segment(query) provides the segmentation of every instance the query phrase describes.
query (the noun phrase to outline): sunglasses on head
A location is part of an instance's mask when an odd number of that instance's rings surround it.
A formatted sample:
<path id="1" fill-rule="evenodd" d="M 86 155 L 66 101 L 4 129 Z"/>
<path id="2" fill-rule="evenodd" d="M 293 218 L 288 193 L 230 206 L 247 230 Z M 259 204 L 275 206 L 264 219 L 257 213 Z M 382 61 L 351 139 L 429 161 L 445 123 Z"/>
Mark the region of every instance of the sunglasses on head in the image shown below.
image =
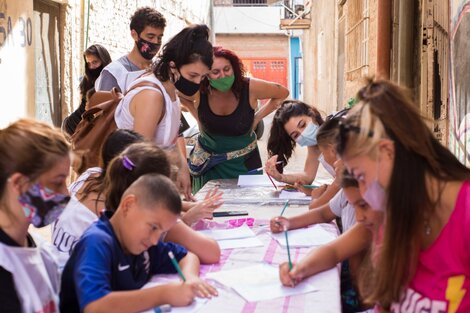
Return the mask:
<path id="1" fill-rule="evenodd" d="M 337 147 L 337 151 L 339 155 L 343 155 L 345 151 L 347 145 L 348 137 L 348 133 L 350 132 L 354 132 L 358 134 L 361 132 L 361 128 L 358 126 L 352 125 L 349 123 L 345 121 L 340 121 L 339 124 L 339 130 Z M 369 137 L 373 137 L 373 131 L 369 129 L 368 136 Z"/>
<path id="2" fill-rule="evenodd" d="M 334 119 L 345 119 L 346 117 L 346 115 L 349 110 L 348 108 L 345 108 L 333 114 L 328 115 L 325 120 L 328 121 Z"/>

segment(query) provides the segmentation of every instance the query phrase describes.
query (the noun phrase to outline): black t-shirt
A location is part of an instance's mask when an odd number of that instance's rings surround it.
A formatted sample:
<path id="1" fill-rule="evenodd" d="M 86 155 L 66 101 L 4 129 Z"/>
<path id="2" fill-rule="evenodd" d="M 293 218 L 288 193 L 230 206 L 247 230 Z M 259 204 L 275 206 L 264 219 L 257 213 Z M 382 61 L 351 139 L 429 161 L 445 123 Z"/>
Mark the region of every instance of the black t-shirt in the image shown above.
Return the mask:
<path id="1" fill-rule="evenodd" d="M 17 294 L 12 274 L 4 268 L 0 266 L 0 293 L 1 313 L 21 313 L 22 310 L 19 298 Z M 6 245 L 11 246 L 18 247 L 21 246 L 10 237 L 0 228 L 0 242 Z M 36 246 L 31 236 L 28 234 L 28 247 L 34 247 Z"/>

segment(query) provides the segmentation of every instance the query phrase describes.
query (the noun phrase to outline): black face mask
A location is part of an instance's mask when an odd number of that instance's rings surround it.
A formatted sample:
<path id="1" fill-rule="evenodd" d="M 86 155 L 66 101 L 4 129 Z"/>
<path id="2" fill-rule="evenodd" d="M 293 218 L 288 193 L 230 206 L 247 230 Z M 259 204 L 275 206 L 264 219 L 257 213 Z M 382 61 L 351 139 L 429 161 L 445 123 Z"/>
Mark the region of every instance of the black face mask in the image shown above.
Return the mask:
<path id="1" fill-rule="evenodd" d="M 88 69 L 88 76 L 93 79 L 94 79 L 98 78 L 103 68 L 104 68 L 103 65 L 102 65 L 97 68 L 93 69 Z"/>
<path id="2" fill-rule="evenodd" d="M 147 60 L 151 60 L 157 53 L 159 50 L 161 46 L 161 44 L 153 43 L 144 39 L 139 37 L 139 39 L 136 43 L 141 56 Z"/>
<path id="3" fill-rule="evenodd" d="M 187 96 L 192 96 L 198 91 L 200 87 L 200 83 L 198 84 L 191 81 L 187 79 L 180 73 L 180 77 L 179 78 L 174 84 L 177 90 L 183 94 Z"/>

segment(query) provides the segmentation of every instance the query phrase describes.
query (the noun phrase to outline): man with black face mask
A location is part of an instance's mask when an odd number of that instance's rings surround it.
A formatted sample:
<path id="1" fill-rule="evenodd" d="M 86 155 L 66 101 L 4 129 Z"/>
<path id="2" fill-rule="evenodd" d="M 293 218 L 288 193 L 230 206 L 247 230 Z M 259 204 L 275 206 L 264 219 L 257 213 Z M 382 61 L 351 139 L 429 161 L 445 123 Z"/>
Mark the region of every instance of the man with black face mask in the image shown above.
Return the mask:
<path id="1" fill-rule="evenodd" d="M 129 53 L 114 61 L 104 68 L 95 83 L 95 87 L 96 91 L 110 91 L 115 86 L 120 92 L 125 92 L 129 83 L 136 79 L 139 76 L 150 66 L 153 58 L 156 55 L 160 48 L 166 21 L 162 14 L 153 8 L 147 7 L 137 9 L 131 18 L 130 28 L 132 37 L 135 43 L 133 48 Z"/>

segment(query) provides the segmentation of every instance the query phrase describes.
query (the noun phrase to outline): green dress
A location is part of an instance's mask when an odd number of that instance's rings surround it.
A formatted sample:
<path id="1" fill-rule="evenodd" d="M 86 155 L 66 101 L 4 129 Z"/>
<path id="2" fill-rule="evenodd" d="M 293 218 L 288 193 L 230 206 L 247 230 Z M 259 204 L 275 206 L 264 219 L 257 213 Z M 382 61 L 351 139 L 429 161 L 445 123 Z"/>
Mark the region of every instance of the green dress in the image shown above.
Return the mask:
<path id="1" fill-rule="evenodd" d="M 229 152 L 242 149 L 246 147 L 256 139 L 256 135 L 252 130 L 252 126 L 254 118 L 254 111 L 249 102 L 249 80 L 245 79 L 237 108 L 231 114 L 222 116 L 213 113 L 209 106 L 207 94 L 202 93 L 198 110 L 198 114 L 201 130 L 199 137 L 199 141 L 206 151 L 216 154 Z M 256 148 L 246 155 L 219 163 L 200 176 L 192 176 L 192 190 L 194 194 L 205 185 L 208 181 L 216 179 L 237 178 L 241 174 L 247 174 L 248 171 L 261 167 L 262 163 L 257 145 Z"/>

